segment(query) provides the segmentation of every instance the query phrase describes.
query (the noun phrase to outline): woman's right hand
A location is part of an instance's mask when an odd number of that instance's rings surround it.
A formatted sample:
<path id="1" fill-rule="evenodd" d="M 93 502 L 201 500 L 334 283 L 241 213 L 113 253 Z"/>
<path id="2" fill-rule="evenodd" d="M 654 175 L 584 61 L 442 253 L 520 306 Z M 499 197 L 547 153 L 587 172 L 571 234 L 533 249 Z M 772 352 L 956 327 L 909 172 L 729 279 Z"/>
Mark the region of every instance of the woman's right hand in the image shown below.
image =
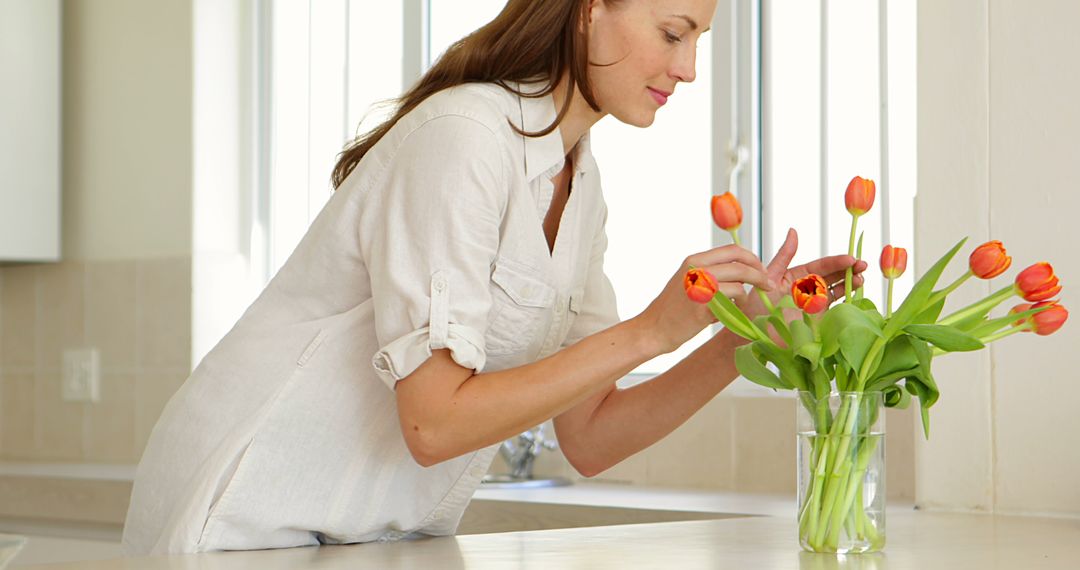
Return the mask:
<path id="1" fill-rule="evenodd" d="M 679 270 L 669 281 L 661 293 L 639 316 L 656 345 L 657 353 L 667 353 L 676 349 L 716 320 L 706 305 L 694 302 L 688 298 L 683 283 L 684 276 L 691 267 L 708 270 L 716 279 L 721 293 L 739 302 L 746 295 L 745 284 L 750 284 L 770 292 L 774 287 L 762 262 L 748 250 L 733 244 L 715 248 L 690 256 L 684 260 Z"/>

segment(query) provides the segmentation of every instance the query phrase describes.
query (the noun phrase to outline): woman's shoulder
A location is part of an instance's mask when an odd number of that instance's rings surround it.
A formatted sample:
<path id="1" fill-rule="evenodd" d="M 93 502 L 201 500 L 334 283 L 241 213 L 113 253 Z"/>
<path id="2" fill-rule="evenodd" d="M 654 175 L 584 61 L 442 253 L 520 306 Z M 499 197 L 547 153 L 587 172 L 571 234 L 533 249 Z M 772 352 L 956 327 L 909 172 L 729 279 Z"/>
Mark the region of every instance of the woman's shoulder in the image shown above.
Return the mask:
<path id="1" fill-rule="evenodd" d="M 517 108 L 517 96 L 497 84 L 476 82 L 459 85 L 442 90 L 432 95 L 420 104 L 409 114 L 411 119 L 420 123 L 441 117 L 456 116 L 472 119 L 486 126 L 495 133 L 501 133 L 508 130 L 508 119 Z"/>

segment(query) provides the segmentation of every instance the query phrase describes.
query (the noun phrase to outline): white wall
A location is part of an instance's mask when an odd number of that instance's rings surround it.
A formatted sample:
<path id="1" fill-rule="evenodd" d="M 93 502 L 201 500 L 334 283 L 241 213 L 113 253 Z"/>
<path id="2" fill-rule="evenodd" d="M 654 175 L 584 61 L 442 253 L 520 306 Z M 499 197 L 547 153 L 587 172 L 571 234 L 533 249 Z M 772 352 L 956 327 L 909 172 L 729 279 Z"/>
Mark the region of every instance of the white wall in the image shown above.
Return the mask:
<path id="1" fill-rule="evenodd" d="M 68 0 L 64 2 L 63 173 L 63 258 L 90 260 L 172 257 L 191 254 L 192 218 L 192 0 Z"/>
<path id="2" fill-rule="evenodd" d="M 60 163 L 61 13 L 59 0 L 1 0 L 0 5 L 0 73 L 7 88 L 0 89 L 0 226 L 0 260 L 57 261 L 60 255 Z"/>
<path id="3" fill-rule="evenodd" d="M 1080 177 L 1075 166 L 1080 153 L 1080 72 L 1075 59 L 1080 47 L 1073 25 L 1080 20 L 1080 4 L 1071 0 L 951 0 L 947 2 L 919 2 L 918 119 L 919 186 L 916 213 L 917 255 L 921 271 L 963 235 L 971 236 L 967 250 L 988 239 L 1001 239 L 1014 259 L 1014 268 L 991 284 L 971 283 L 952 296 L 956 307 L 1007 284 L 1018 271 L 1036 261 L 1051 261 L 1064 285 L 1062 304 L 1075 306 L 1073 292 L 1080 270 L 1080 258 L 1075 249 L 1074 213 L 1080 210 Z M 916 440 L 916 503 L 927 508 L 1080 515 L 1080 489 L 1074 483 L 1080 468 L 1080 418 L 1076 386 L 1080 326 L 1074 321 L 1051 337 L 1014 336 L 981 352 L 946 356 L 935 362 L 935 373 L 943 395 L 933 410 L 931 441 Z M 952 279 L 963 269 L 958 261 L 944 279 Z"/>

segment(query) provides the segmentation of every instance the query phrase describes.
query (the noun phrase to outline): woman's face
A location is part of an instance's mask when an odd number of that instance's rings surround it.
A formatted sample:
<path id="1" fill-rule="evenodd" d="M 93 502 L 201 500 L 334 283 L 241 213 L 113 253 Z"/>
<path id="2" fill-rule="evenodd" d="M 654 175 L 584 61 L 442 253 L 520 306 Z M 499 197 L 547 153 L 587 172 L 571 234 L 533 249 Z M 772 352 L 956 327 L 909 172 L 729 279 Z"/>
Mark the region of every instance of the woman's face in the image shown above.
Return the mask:
<path id="1" fill-rule="evenodd" d="M 665 104 L 679 82 L 692 82 L 695 77 L 697 39 L 708 29 L 716 7 L 716 0 L 628 0 L 621 2 L 606 0 L 592 0 L 589 13 L 589 74 L 596 100 L 603 113 L 612 115 L 622 122 L 640 127 L 651 125 L 659 108 Z"/>

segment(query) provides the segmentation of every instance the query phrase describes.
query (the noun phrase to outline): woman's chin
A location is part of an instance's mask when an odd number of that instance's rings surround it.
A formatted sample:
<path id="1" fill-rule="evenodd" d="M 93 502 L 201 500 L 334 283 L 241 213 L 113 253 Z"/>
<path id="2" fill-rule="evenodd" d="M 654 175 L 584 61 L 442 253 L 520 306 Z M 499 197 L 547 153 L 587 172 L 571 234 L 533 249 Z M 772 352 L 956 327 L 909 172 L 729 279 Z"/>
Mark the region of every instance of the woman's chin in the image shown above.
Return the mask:
<path id="1" fill-rule="evenodd" d="M 622 123 L 641 128 L 645 128 L 651 126 L 655 120 L 656 110 L 636 110 L 636 112 L 613 114 Z"/>

